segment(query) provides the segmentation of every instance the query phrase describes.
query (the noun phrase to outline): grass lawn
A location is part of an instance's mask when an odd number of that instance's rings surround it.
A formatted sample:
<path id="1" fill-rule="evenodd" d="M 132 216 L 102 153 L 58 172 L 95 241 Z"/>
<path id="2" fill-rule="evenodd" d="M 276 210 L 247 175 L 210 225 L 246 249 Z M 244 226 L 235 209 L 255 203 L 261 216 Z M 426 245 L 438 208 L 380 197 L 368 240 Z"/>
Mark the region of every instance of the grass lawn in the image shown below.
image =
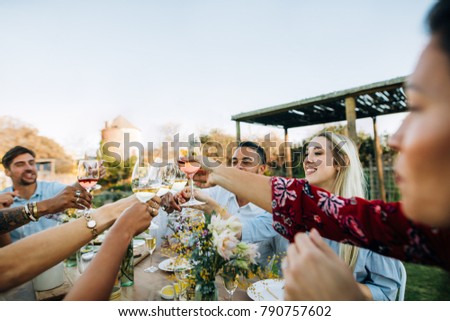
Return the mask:
<path id="1" fill-rule="evenodd" d="M 450 273 L 447 272 L 439 268 L 406 263 L 405 266 L 407 273 L 407 280 L 405 296 L 405 300 L 410 301 L 435 301 L 450 300 Z"/>

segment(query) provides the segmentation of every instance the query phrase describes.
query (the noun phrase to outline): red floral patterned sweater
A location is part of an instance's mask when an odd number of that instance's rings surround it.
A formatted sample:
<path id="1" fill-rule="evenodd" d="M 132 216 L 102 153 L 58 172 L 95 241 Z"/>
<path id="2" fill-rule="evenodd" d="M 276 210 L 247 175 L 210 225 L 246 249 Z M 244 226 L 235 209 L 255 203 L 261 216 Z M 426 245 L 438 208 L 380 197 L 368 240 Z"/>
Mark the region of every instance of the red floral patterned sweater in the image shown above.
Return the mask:
<path id="1" fill-rule="evenodd" d="M 315 227 L 322 236 L 334 240 L 348 243 L 372 250 L 378 253 L 405 261 L 438 266 L 450 271 L 450 229 L 437 229 L 414 223 L 405 217 L 401 209 L 401 203 L 387 203 L 378 200 L 370 201 L 356 197 L 348 199 L 335 196 L 324 190 L 309 185 L 307 181 L 302 179 L 289 179 L 278 177 L 272 177 L 272 202 L 274 225 L 276 231 L 291 241 L 297 232 L 307 231 Z"/>

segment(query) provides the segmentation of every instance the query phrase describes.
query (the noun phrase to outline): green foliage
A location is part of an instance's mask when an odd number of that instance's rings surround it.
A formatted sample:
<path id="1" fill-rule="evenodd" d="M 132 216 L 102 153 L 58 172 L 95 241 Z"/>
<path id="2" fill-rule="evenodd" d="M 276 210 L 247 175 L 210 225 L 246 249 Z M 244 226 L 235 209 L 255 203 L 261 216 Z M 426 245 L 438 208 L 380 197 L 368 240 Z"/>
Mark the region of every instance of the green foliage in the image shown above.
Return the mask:
<path id="1" fill-rule="evenodd" d="M 119 200 L 127 197 L 131 195 L 133 193 L 130 191 L 121 191 L 119 190 L 115 191 L 115 190 L 111 188 L 111 190 L 101 192 L 101 193 L 95 195 L 93 199 L 93 204 L 94 208 L 97 208 L 102 206 L 105 204 L 112 203 Z"/>
<path id="2" fill-rule="evenodd" d="M 450 273 L 439 268 L 408 263 L 405 263 L 405 267 L 407 272 L 407 281 L 405 295 L 405 300 L 410 301 L 446 301 L 450 300 Z"/>
<path id="3" fill-rule="evenodd" d="M 228 164 L 231 164 L 232 153 L 237 145 L 235 137 L 231 135 L 225 134 L 222 130 L 218 129 L 211 129 L 209 133 L 200 135 L 200 140 L 202 144 L 202 150 L 203 154 L 209 157 L 214 157 Z"/>
<path id="4" fill-rule="evenodd" d="M 129 159 L 117 165 L 113 162 L 104 162 L 104 166 L 106 167 L 107 171 L 106 176 L 99 181 L 100 185 L 107 189 L 113 188 L 116 190 L 131 191 L 130 183 L 133 167 L 137 159 L 138 158 L 134 156 Z"/>

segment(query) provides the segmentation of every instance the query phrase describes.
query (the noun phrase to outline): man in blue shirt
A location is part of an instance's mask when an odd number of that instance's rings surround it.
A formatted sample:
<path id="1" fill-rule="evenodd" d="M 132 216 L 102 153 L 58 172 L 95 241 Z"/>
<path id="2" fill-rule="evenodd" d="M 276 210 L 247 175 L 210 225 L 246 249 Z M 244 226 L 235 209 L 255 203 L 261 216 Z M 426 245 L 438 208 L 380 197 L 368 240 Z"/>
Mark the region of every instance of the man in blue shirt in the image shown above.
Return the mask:
<path id="1" fill-rule="evenodd" d="M 9 206 L 13 207 L 22 206 L 31 202 L 37 202 L 51 198 L 60 193 L 67 185 L 56 182 L 37 181 L 37 168 L 35 162 L 35 153 L 30 149 L 20 146 L 16 146 L 5 153 L 2 159 L 2 163 L 5 169 L 6 175 L 10 177 L 13 185 L 0 192 L 0 194 L 7 193 L 11 193 L 8 195 L 14 195 L 14 202 Z M 13 242 L 30 235 L 57 225 L 58 221 L 49 217 L 43 217 L 36 222 L 31 222 L 10 232 L 10 237 Z M 3 238 L 3 244 L 10 242 L 7 238 Z M 82 209 L 81 205 L 79 208 Z"/>
<path id="2" fill-rule="evenodd" d="M 199 192 L 197 190 L 195 196 L 199 200 L 207 202 L 204 206 L 200 206 L 205 213 L 210 214 L 214 212 L 224 218 L 231 216 L 237 217 L 242 224 L 242 230 L 239 236 L 242 241 L 254 243 L 258 244 L 258 249 L 261 255 L 258 261 L 262 266 L 267 266 L 275 255 L 283 256 L 289 242 L 272 228 L 273 219 L 271 214 L 246 200 L 241 198 L 219 186 L 215 186 Z M 250 141 L 246 141 L 239 144 L 232 158 L 232 166 L 240 170 L 246 171 L 262 175 L 266 169 L 266 155 L 264 149 L 256 143 Z M 190 193 L 183 191 L 181 193 L 182 197 L 189 199 Z"/>

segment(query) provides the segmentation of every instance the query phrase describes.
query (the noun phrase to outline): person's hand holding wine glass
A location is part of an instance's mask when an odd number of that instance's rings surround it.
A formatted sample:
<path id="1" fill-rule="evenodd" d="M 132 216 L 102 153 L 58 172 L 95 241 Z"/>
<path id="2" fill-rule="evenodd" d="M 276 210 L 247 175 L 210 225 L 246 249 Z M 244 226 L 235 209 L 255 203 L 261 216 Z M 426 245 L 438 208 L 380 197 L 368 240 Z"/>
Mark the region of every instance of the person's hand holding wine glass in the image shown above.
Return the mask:
<path id="1" fill-rule="evenodd" d="M 191 190 L 194 190 L 194 183 L 193 179 L 195 175 L 201 167 L 201 165 L 197 159 L 201 156 L 201 144 L 199 140 L 193 133 L 189 137 L 189 147 L 186 157 L 182 156 L 178 157 L 178 165 L 180 170 L 186 174 L 189 179 L 190 185 Z M 189 201 L 179 205 L 187 208 L 188 207 L 200 205 L 204 205 L 205 203 L 195 199 L 194 193 L 191 193 L 191 197 Z"/>
<path id="2" fill-rule="evenodd" d="M 199 156 L 185 156 L 179 158 L 178 163 L 181 170 L 187 161 L 193 168 L 190 170 L 193 171 L 192 180 L 195 186 L 199 188 L 207 188 L 215 186 L 214 177 L 214 170 L 224 166 L 219 160 L 210 158 L 201 155 Z"/>
<path id="3" fill-rule="evenodd" d="M 144 160 L 137 159 L 136 163 L 135 163 L 132 175 L 132 190 L 136 197 L 140 202 L 145 203 L 149 201 L 156 196 L 162 185 L 160 175 L 160 168 L 151 165 Z M 156 217 L 158 214 L 158 210 L 149 206 L 149 213 L 152 217 Z M 158 228 L 157 224 L 152 221 L 153 229 Z"/>
<path id="4" fill-rule="evenodd" d="M 200 164 L 194 160 L 192 158 L 191 160 L 187 159 L 180 159 L 178 163 L 179 163 L 180 169 L 188 176 L 191 190 L 194 190 L 194 184 L 193 180 L 194 176 L 200 168 Z M 196 200 L 194 194 L 195 193 L 191 193 L 191 197 L 190 200 L 182 204 L 180 204 L 180 206 L 187 207 L 200 205 L 204 205 L 206 203 Z"/>

